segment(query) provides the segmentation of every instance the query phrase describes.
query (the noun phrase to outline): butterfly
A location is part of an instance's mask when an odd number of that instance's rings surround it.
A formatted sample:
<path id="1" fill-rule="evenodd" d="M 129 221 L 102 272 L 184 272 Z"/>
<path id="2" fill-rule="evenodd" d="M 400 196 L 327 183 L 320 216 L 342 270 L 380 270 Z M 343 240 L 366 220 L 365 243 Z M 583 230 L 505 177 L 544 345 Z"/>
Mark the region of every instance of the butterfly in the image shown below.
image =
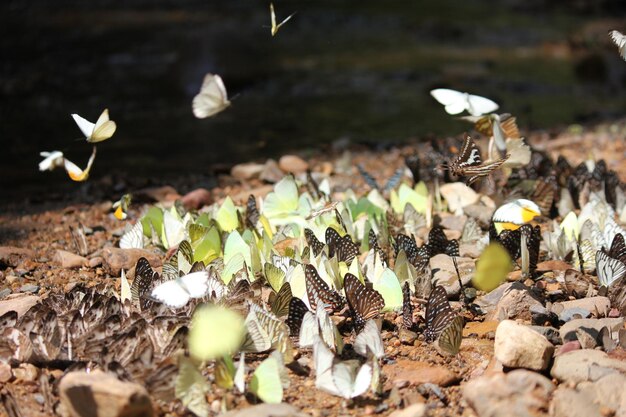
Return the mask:
<path id="1" fill-rule="evenodd" d="M 250 228 L 255 229 L 256 225 L 259 220 L 260 216 L 257 206 L 256 199 L 254 195 L 250 194 L 247 201 L 246 210 L 246 223 Z"/>
<path id="2" fill-rule="evenodd" d="M 343 305 L 343 301 L 338 293 L 330 288 L 326 282 L 322 279 L 314 266 L 308 263 L 305 267 L 305 280 L 308 299 L 312 310 L 315 310 L 317 305 L 318 300 L 326 304 L 330 312 L 340 310 Z"/>
<path id="3" fill-rule="evenodd" d="M 607 253 L 601 250 L 596 252 L 596 270 L 599 282 L 601 286 L 610 287 L 612 284 L 626 275 L 626 264 L 619 260 L 612 257 Z"/>
<path id="4" fill-rule="evenodd" d="M 400 251 L 404 251 L 408 260 L 417 270 L 421 270 L 427 266 L 430 256 L 428 246 L 423 246 L 418 248 L 414 238 L 402 234 L 398 234 L 395 239 L 394 249 L 397 257 Z"/>
<path id="5" fill-rule="evenodd" d="M 311 249 L 313 253 L 314 256 L 318 256 L 322 251 L 324 247 L 324 244 L 320 241 L 317 238 L 314 233 L 311 229 L 305 228 L 304 233 L 305 231 L 305 237 L 308 245 Z"/>
<path id="6" fill-rule="evenodd" d="M 388 264 L 388 261 L 386 252 L 379 246 L 378 239 L 373 229 L 369 229 L 371 230 L 368 233 L 368 242 L 369 248 L 374 250 L 379 254 L 380 258 L 385 265 Z"/>
<path id="7" fill-rule="evenodd" d="M 613 238 L 608 254 L 611 258 L 617 259 L 626 264 L 626 244 L 625 240 L 624 235 L 620 233 L 616 233 Z"/>
<path id="8" fill-rule="evenodd" d="M 430 93 L 440 104 L 444 105 L 447 113 L 453 115 L 458 114 L 466 110 L 473 116 L 480 116 L 484 114 L 493 112 L 499 108 L 498 104 L 487 98 L 450 89 L 445 89 L 441 88 L 432 90 Z"/>
<path id="9" fill-rule="evenodd" d="M 132 200 L 131 194 L 125 194 L 116 202 L 112 206 L 113 210 L 115 208 L 114 215 L 118 220 L 123 220 L 127 218 L 127 212 Z"/>
<path id="10" fill-rule="evenodd" d="M 413 306 L 411 302 L 411 294 L 408 280 L 403 284 L 403 302 L 402 311 L 403 325 L 406 329 L 410 330 L 413 326 Z"/>
<path id="11" fill-rule="evenodd" d="M 435 343 L 435 347 L 440 354 L 444 356 L 453 356 L 458 354 L 462 338 L 462 332 L 464 325 L 464 318 L 461 316 L 456 316 L 441 332 Z"/>
<path id="12" fill-rule="evenodd" d="M 544 216 L 549 217 L 556 196 L 558 191 L 558 186 L 555 175 L 552 175 L 545 179 L 540 179 L 536 181 L 534 190 L 530 198 L 531 201 L 535 201 L 540 210 L 541 214 Z"/>
<path id="13" fill-rule="evenodd" d="M 161 280 L 160 275 L 152 269 L 147 259 L 142 257 L 137 262 L 135 268 L 135 277 L 131 286 L 131 295 L 134 304 L 139 304 L 140 308 L 142 311 L 148 308 L 152 305 L 152 301 L 148 297 L 152 290 Z"/>
<path id="14" fill-rule="evenodd" d="M 459 245 L 458 240 L 454 239 L 452 240 L 448 240 L 443 230 L 440 226 L 434 226 L 429 233 L 428 242 L 428 246 L 429 256 L 432 257 L 438 254 L 445 254 L 449 256 L 458 257 L 459 255 Z"/>
<path id="15" fill-rule="evenodd" d="M 125 249 L 135 248 L 142 249 L 144 248 L 144 241 L 143 226 L 141 221 L 137 221 L 135 225 L 122 235 L 120 239 L 119 246 L 120 248 Z"/>
<path id="16" fill-rule="evenodd" d="M 411 173 L 413 178 L 414 184 L 420 183 L 420 167 L 421 167 L 419 155 L 417 153 L 413 153 L 413 154 L 405 156 L 404 159 L 405 164 L 409 169 Z"/>
<path id="17" fill-rule="evenodd" d="M 608 32 L 611 39 L 617 46 L 621 57 L 625 60 L 626 60 L 626 38 L 623 34 L 616 30 L 612 30 Z"/>
<path id="18" fill-rule="evenodd" d="M 207 294 L 208 286 L 208 271 L 204 270 L 193 272 L 176 279 L 165 281 L 158 285 L 152 290 L 151 295 L 154 299 L 158 300 L 170 307 L 176 308 L 180 308 L 186 305 L 191 298 L 202 298 Z"/>
<path id="19" fill-rule="evenodd" d="M 95 124 L 88 121 L 77 114 L 73 114 L 71 115 L 89 143 L 97 143 L 108 139 L 116 132 L 116 123 L 110 120 L 109 119 L 109 113 L 107 108 L 101 114 Z"/>
<path id="20" fill-rule="evenodd" d="M 355 351 L 362 356 L 369 358 L 370 354 L 377 359 L 383 358 L 385 355 L 383 343 L 380 330 L 374 320 L 368 320 L 365 324 L 363 330 L 357 335 L 353 346 Z"/>
<path id="21" fill-rule="evenodd" d="M 290 330 L 290 336 L 298 336 L 299 334 L 304 316 L 309 311 L 306 305 L 300 298 L 296 297 L 292 297 L 289 304 L 289 310 L 286 322 Z"/>
<path id="22" fill-rule="evenodd" d="M 461 119 L 474 123 L 475 129 L 479 132 L 487 136 L 493 136 L 496 145 L 499 150 L 502 151 L 506 150 L 506 138 L 517 139 L 521 138 L 516 122 L 516 118 L 507 113 L 499 115 L 494 113 L 483 116 L 466 116 L 461 118 Z"/>
<path id="23" fill-rule="evenodd" d="M 470 136 L 466 136 L 461 150 L 458 156 L 450 163 L 448 167 L 452 175 L 459 176 L 469 176 L 467 183 L 470 184 L 482 177 L 490 174 L 497 169 L 511 156 L 508 154 L 503 158 L 487 163 L 483 164 L 479 149 L 478 148 Z"/>
<path id="24" fill-rule="evenodd" d="M 87 166 L 84 170 L 79 167 L 74 163 L 64 157 L 62 152 L 58 151 L 48 152 L 42 152 L 39 154 L 45 158 L 39 165 L 40 171 L 50 170 L 51 171 L 58 167 L 64 167 L 68 175 L 73 181 L 80 182 L 87 180 L 96 155 L 96 147 L 94 146 L 90 157 L 88 161 Z"/>
<path id="25" fill-rule="evenodd" d="M 40 152 L 40 156 L 44 157 L 44 160 L 39 163 L 39 170 L 43 172 L 48 170 L 51 171 L 57 168 L 64 166 L 64 156 L 63 152 L 59 151 L 53 151 L 49 152 L 45 151 L 44 152 Z"/>
<path id="26" fill-rule="evenodd" d="M 349 263 L 357 256 L 360 254 L 358 245 L 353 242 L 349 235 L 341 237 L 335 229 L 328 227 L 325 234 L 325 239 L 329 249 L 329 257 L 333 257 L 336 256 L 339 261 L 343 261 Z"/>
<path id="27" fill-rule="evenodd" d="M 427 302 L 425 319 L 426 321 L 426 327 L 424 334 L 426 341 L 431 342 L 437 339 L 441 333 L 454 319 L 457 315 L 452 309 L 448 301 L 446 291 L 444 287 L 438 285 L 432 290 Z"/>
<path id="28" fill-rule="evenodd" d="M 206 118 L 214 115 L 226 109 L 231 104 L 228 99 L 226 90 L 222 79 L 219 75 L 210 73 L 206 74 L 200 91 L 194 98 L 192 104 L 193 114 L 198 118 Z"/>
<path id="29" fill-rule="evenodd" d="M 357 332 L 364 326 L 366 321 L 377 317 L 382 309 L 385 305 L 382 295 L 377 291 L 371 288 L 366 287 L 357 277 L 350 273 L 347 273 L 344 278 L 344 289 L 346 296 L 347 302 L 350 308 L 354 322 L 354 326 Z"/>
<path id="30" fill-rule="evenodd" d="M 396 187 L 402 178 L 404 172 L 404 168 L 399 168 L 387 181 L 383 187 L 379 186 L 379 185 L 375 178 L 360 164 L 358 164 L 357 168 L 360 174 L 369 187 L 383 193 L 387 192 Z"/>
<path id="31" fill-rule="evenodd" d="M 278 404 L 282 402 L 283 394 L 283 383 L 281 374 L 285 375 L 284 364 L 275 356 L 271 356 L 267 358 L 257 367 L 250 380 L 249 387 L 250 392 L 266 403 L 271 404 Z"/>
<path id="32" fill-rule="evenodd" d="M 289 307 L 291 299 L 293 298 L 290 284 L 288 282 L 284 282 L 277 294 L 273 292 L 269 294 L 269 302 L 271 310 L 278 318 L 285 316 L 289 313 Z"/>
<path id="33" fill-rule="evenodd" d="M 276 18 L 273 3 L 270 3 L 271 26 L 271 36 L 275 36 L 280 28 L 282 26 L 288 21 L 296 14 L 295 12 L 290 15 L 279 23 L 277 25 L 276 20 Z"/>
<path id="34" fill-rule="evenodd" d="M 520 252 L 522 264 L 522 271 L 523 275 L 529 277 L 536 271 L 539 255 L 541 236 L 540 227 L 535 225 L 534 229 L 530 224 L 526 224 L 520 227 Z"/>
<path id="35" fill-rule="evenodd" d="M 210 411 L 208 403 L 206 399 L 206 394 L 211 390 L 206 380 L 192 360 L 181 355 L 178 362 L 179 371 L 175 383 L 175 395 L 177 399 L 180 399 L 183 406 L 196 415 L 203 415 L 208 416 Z"/>

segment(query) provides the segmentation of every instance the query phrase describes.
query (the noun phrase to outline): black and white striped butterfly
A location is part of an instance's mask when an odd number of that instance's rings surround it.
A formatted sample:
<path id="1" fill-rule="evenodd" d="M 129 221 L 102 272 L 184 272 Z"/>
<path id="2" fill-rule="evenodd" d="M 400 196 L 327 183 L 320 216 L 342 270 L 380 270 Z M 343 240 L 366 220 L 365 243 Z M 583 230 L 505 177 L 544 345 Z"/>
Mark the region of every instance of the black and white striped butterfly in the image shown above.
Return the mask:
<path id="1" fill-rule="evenodd" d="M 304 233 L 305 231 L 305 236 L 308 246 L 310 247 L 312 252 L 314 256 L 318 256 L 322 251 L 324 247 L 324 243 L 318 240 L 314 233 L 311 229 L 305 228 Z"/>
<path id="2" fill-rule="evenodd" d="M 427 302 L 425 319 L 426 321 L 426 328 L 424 332 L 425 341 L 431 342 L 437 339 L 441 333 L 454 319 L 457 315 L 452 309 L 448 301 L 446 291 L 444 287 L 438 285 L 432 290 Z"/>
<path id="3" fill-rule="evenodd" d="M 615 282 L 622 278 L 626 275 L 626 264 L 610 256 L 604 251 L 600 250 L 596 252 L 596 269 L 599 282 L 601 286 L 608 287 Z"/>
<path id="4" fill-rule="evenodd" d="M 497 169 L 511 156 L 508 154 L 503 158 L 487 163 L 483 163 L 480 153 L 480 151 L 470 136 L 466 136 L 461 150 L 457 157 L 447 166 L 452 175 L 469 177 L 466 184 L 471 184 L 481 177 L 487 176 Z"/>
<path id="5" fill-rule="evenodd" d="M 520 253 L 522 265 L 522 273 L 526 276 L 532 276 L 536 270 L 539 257 L 540 244 L 541 240 L 541 233 L 539 225 L 534 227 L 529 224 L 524 224 L 519 228 L 520 234 Z"/>
<path id="6" fill-rule="evenodd" d="M 296 297 L 292 297 L 289 304 L 289 310 L 286 322 L 290 330 L 290 336 L 298 336 L 299 334 L 304 316 L 309 311 L 306 305 L 300 298 Z"/>
<path id="7" fill-rule="evenodd" d="M 429 256 L 432 257 L 439 254 L 445 254 L 454 257 L 459 257 L 459 244 L 457 239 L 448 240 L 443 230 L 440 226 L 435 226 L 429 231 L 428 244 Z"/>
<path id="8" fill-rule="evenodd" d="M 246 216 L 245 218 L 247 226 L 253 229 L 255 228 L 260 216 L 257 206 L 256 199 L 254 195 L 250 194 L 247 201 L 246 210 Z"/>
<path id="9" fill-rule="evenodd" d="M 402 234 L 398 234 L 395 239 L 394 249 L 397 258 L 398 253 L 402 250 L 406 253 L 407 259 L 419 272 L 424 269 L 428 263 L 430 256 L 430 252 L 427 245 L 418 248 L 414 238 Z"/>
<path id="10" fill-rule="evenodd" d="M 403 302 L 402 311 L 403 325 L 406 329 L 410 330 L 413 325 L 413 307 L 411 301 L 411 294 L 408 280 L 404 282 L 403 289 Z"/>
<path id="11" fill-rule="evenodd" d="M 610 248 L 608 252 L 608 255 L 613 258 L 619 260 L 625 264 L 626 264 L 626 243 L 624 237 L 621 233 L 616 233 L 613 238 Z"/>
<path id="12" fill-rule="evenodd" d="M 131 286 L 131 295 L 133 303 L 139 305 L 141 311 L 148 309 L 153 303 L 153 301 L 149 299 L 149 296 L 155 286 L 161 282 L 161 277 L 157 272 L 153 270 L 146 258 L 142 257 L 137 261 L 135 269 L 135 277 Z"/>
<path id="13" fill-rule="evenodd" d="M 339 293 L 329 287 L 327 283 L 322 279 L 314 266 L 308 263 L 305 267 L 305 279 L 307 295 L 311 309 L 315 312 L 318 300 L 327 305 L 329 312 L 338 311 L 342 308 L 344 303 Z"/>
<path id="14" fill-rule="evenodd" d="M 354 322 L 354 326 L 357 333 L 362 329 L 366 321 L 377 317 L 382 309 L 385 305 L 382 295 L 375 290 L 367 287 L 353 274 L 347 273 L 344 278 L 344 289 L 347 301 L 351 311 Z"/>
<path id="15" fill-rule="evenodd" d="M 335 229 L 328 227 L 325 234 L 325 239 L 329 249 L 329 257 L 336 256 L 339 261 L 343 261 L 349 264 L 360 253 L 358 245 L 352 241 L 351 237 L 347 233 L 345 236 L 341 237 Z"/>
<path id="16" fill-rule="evenodd" d="M 381 187 L 373 176 L 360 164 L 358 164 L 357 168 L 359 172 L 368 186 L 373 189 L 378 190 L 382 194 L 391 190 L 397 186 L 402 178 L 404 173 L 404 168 L 400 168 L 396 170 L 392 176 L 388 179 L 384 186 Z"/>
<path id="17" fill-rule="evenodd" d="M 379 255 L 382 262 L 386 265 L 388 264 L 388 260 L 386 252 L 381 248 L 378 242 L 378 238 L 375 233 L 373 229 L 370 229 L 369 233 L 368 234 L 368 242 L 370 250 L 374 249 Z"/>

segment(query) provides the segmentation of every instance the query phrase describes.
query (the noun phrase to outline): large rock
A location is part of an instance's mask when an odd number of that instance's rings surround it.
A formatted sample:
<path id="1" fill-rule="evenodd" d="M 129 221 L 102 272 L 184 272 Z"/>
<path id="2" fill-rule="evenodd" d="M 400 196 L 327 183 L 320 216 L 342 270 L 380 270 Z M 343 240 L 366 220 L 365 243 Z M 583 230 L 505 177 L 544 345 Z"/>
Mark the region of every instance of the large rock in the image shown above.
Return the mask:
<path id="1" fill-rule="evenodd" d="M 284 403 L 278 404 L 262 404 L 242 409 L 230 411 L 224 414 L 221 414 L 220 417 L 310 417 L 310 415 L 303 412 L 291 405 Z"/>
<path id="2" fill-rule="evenodd" d="M 496 331 L 494 350 L 495 356 L 504 366 L 514 368 L 525 368 L 540 371 L 545 370 L 548 366 L 554 352 L 554 347 L 545 337 L 534 330 L 526 326 L 510 320 L 506 320 L 501 322 Z"/>
<path id="3" fill-rule="evenodd" d="M 18 318 L 22 316 L 25 313 L 34 305 L 38 302 L 40 298 L 39 296 L 21 293 L 17 294 L 12 294 L 8 295 L 4 300 L 0 300 L 0 316 L 1 316 L 10 311 L 16 311 Z"/>
<path id="4" fill-rule="evenodd" d="M 564 324 L 560 329 L 560 335 L 563 341 L 570 341 L 577 340 L 577 335 L 576 331 L 580 328 L 583 329 L 593 337 L 597 337 L 600 331 L 603 327 L 607 327 L 612 332 L 617 332 L 624 326 L 624 320 L 623 316 L 618 318 L 588 319 L 574 319 Z"/>
<path id="5" fill-rule="evenodd" d="M 531 315 L 530 311 L 532 306 L 543 306 L 538 297 L 534 295 L 530 289 L 522 284 L 518 282 L 508 286 L 502 285 L 491 293 L 499 291 L 501 287 L 506 287 L 505 291 L 500 292 L 501 296 L 496 305 L 486 316 L 484 320 L 492 320 L 519 319 L 526 321 L 531 321 Z M 481 302 L 476 303 L 482 308 Z"/>
<path id="6" fill-rule="evenodd" d="M 602 377 L 595 382 L 584 382 L 577 385 L 577 390 L 582 393 L 589 393 L 594 399 L 594 403 L 602 406 L 604 410 L 602 410 L 604 415 L 612 413 L 617 417 L 626 417 L 626 388 L 626 375 L 615 372 Z M 623 389 L 615 389 L 620 387 Z"/>
<path id="7" fill-rule="evenodd" d="M 433 366 L 423 362 L 413 361 L 405 359 L 399 359 L 393 364 L 383 366 L 383 372 L 391 383 L 395 385 L 399 384 L 403 385 L 416 386 L 426 383 L 432 383 L 444 387 L 454 384 L 460 380 L 459 376 L 445 367 L 441 366 Z"/>
<path id="8" fill-rule="evenodd" d="M 63 268 L 69 268 L 67 269 L 75 268 L 79 268 L 85 266 L 88 262 L 86 258 L 64 250 L 56 250 L 53 260 L 57 263 Z"/>
<path id="9" fill-rule="evenodd" d="M 111 375 L 98 371 L 89 373 L 83 372 L 72 372 L 63 377 L 60 382 L 59 389 L 61 402 L 71 417 L 153 417 L 153 408 L 148 393 L 144 387 L 135 383 L 123 382 Z"/>
<path id="10" fill-rule="evenodd" d="M 124 249 L 112 247 L 108 247 L 103 250 L 102 254 L 104 261 L 105 270 L 110 274 L 116 276 L 120 274 L 121 269 L 128 270 L 134 268 L 139 258 L 145 257 L 153 268 L 160 266 L 162 265 L 161 257 L 148 250 L 140 249 Z"/>
<path id="11" fill-rule="evenodd" d="M 437 282 L 438 285 L 442 285 L 446 290 L 449 295 L 458 295 L 460 291 L 458 276 L 456 272 L 452 258 L 450 256 L 443 254 L 439 254 L 430 259 L 429 264 L 431 271 L 434 271 L 433 278 L 433 282 Z M 464 286 L 470 282 L 473 276 L 475 268 L 474 260 L 467 258 L 459 258 L 457 260 L 460 275 Z"/>
<path id="12" fill-rule="evenodd" d="M 577 383 L 585 381 L 593 381 L 599 379 L 607 374 L 618 372 L 626 373 L 626 361 L 610 358 L 606 353 L 599 350 L 587 349 L 569 351 L 556 357 L 550 372 L 551 376 L 563 382 Z"/>
<path id="13" fill-rule="evenodd" d="M 481 377 L 471 380 L 463 386 L 462 392 L 465 399 L 479 417 L 511 417 L 546 416 L 545 411 L 548 407 L 550 396 L 555 387 L 550 380 L 540 374 L 525 370 L 515 370 L 506 374 L 499 373 Z"/>
<path id="14" fill-rule="evenodd" d="M 560 302 L 553 304 L 551 310 L 557 314 L 561 314 L 565 310 L 569 309 L 580 308 L 588 311 L 591 313 L 596 313 L 602 316 L 607 316 L 610 309 L 610 302 L 608 298 L 609 297 L 598 296 Z"/>
<path id="15" fill-rule="evenodd" d="M 306 172 L 309 166 L 308 163 L 301 158 L 295 155 L 283 155 L 279 160 L 278 164 L 281 170 L 288 173 L 298 174 Z"/>
<path id="16" fill-rule="evenodd" d="M 16 247 L 12 246 L 0 246 L 0 267 L 4 266 L 14 267 L 18 266 L 22 261 L 33 259 L 35 256 L 35 252 L 29 249 Z"/>
<path id="17" fill-rule="evenodd" d="M 563 386 L 560 386 L 555 392 L 550 407 L 550 417 L 604 417 L 603 413 L 600 412 L 600 408 L 598 404 L 594 404 L 592 395 L 588 392 L 578 392 L 577 390 Z"/>

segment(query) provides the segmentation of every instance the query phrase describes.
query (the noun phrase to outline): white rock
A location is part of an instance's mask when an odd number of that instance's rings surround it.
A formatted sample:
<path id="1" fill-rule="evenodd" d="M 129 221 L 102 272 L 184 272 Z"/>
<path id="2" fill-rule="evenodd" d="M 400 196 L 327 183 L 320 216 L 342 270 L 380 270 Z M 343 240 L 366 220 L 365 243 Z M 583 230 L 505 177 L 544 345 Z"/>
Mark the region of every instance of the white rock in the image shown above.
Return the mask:
<path id="1" fill-rule="evenodd" d="M 231 176 L 239 180 L 247 180 L 259 177 L 264 168 L 264 164 L 250 163 L 245 163 L 241 164 L 237 164 L 231 168 Z"/>
<path id="2" fill-rule="evenodd" d="M 551 376 L 563 382 L 569 382 L 578 383 L 580 382 L 599 379 L 615 371 L 626 372 L 626 362 L 611 358 L 604 352 L 598 350 L 586 349 L 570 351 L 556 357 L 550 372 Z"/>
<path id="3" fill-rule="evenodd" d="M 448 204 L 448 208 L 450 212 L 456 215 L 463 214 L 463 208 L 477 202 L 480 197 L 475 191 L 460 181 L 455 183 L 447 183 L 440 186 L 440 192 L 441 194 Z"/>
<path id="4" fill-rule="evenodd" d="M 515 322 L 510 320 L 505 320 L 500 323 L 496 329 L 495 344 L 494 348 L 495 352 L 495 356 L 504 366 L 514 368 L 525 368 L 538 371 L 545 370 L 548 366 L 554 352 L 554 346 L 542 335 L 524 325 Z"/>
<path id="5" fill-rule="evenodd" d="M 555 392 L 550 407 L 550 417 L 603 417 L 598 404 L 594 404 L 592 395 L 587 392 L 581 393 L 574 389 L 561 386 Z"/>
<path id="6" fill-rule="evenodd" d="M 437 282 L 438 285 L 443 285 L 449 295 L 455 295 L 459 293 L 460 289 L 457 275 L 452 258 L 450 256 L 443 254 L 439 254 L 430 259 L 429 264 L 431 271 L 435 271 L 433 277 L 433 282 Z M 473 276 L 475 268 L 474 260 L 469 258 L 459 258 L 457 260 L 460 275 L 464 286 L 470 282 Z"/>
<path id="7" fill-rule="evenodd" d="M 423 417 L 426 413 L 426 405 L 422 403 L 414 403 L 405 408 L 401 410 L 397 410 L 388 416 L 390 417 Z"/>
<path id="8" fill-rule="evenodd" d="M 601 316 L 607 316 L 610 309 L 610 302 L 608 298 L 609 297 L 597 296 L 595 297 L 591 297 L 568 301 L 554 303 L 551 310 L 557 314 L 559 314 L 565 310 L 575 308 L 581 308 L 595 314 L 596 312 Z"/>
<path id="9" fill-rule="evenodd" d="M 569 341 L 577 340 L 576 330 L 579 328 L 584 328 L 589 333 L 596 336 L 603 327 L 607 327 L 612 332 L 617 332 L 624 326 L 624 320 L 623 316 L 618 318 L 588 319 L 574 319 L 564 324 L 560 329 L 560 335 L 564 342 Z"/>

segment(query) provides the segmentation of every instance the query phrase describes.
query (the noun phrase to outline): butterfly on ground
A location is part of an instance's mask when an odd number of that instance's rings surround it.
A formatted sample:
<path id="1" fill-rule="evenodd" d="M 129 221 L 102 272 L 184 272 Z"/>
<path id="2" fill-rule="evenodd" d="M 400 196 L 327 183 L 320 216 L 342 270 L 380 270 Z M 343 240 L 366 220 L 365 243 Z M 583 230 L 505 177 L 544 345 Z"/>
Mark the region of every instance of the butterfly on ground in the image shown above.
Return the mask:
<path id="1" fill-rule="evenodd" d="M 308 300 L 312 310 L 315 311 L 318 301 L 320 301 L 327 305 L 329 312 L 340 310 L 343 306 L 343 301 L 340 295 L 335 290 L 330 288 L 328 284 L 322 279 L 314 266 L 308 263 L 305 267 L 305 281 Z"/>
<path id="2" fill-rule="evenodd" d="M 131 294 L 133 303 L 139 305 L 142 311 L 148 308 L 152 303 L 149 297 L 152 290 L 161 280 L 160 275 L 152 269 L 147 259 L 142 257 L 137 262 L 135 268 L 135 277 L 131 286 Z"/>
<path id="3" fill-rule="evenodd" d="M 453 356 L 458 354 L 462 339 L 462 332 L 464 325 L 464 318 L 461 316 L 456 316 L 442 331 L 438 338 L 436 339 L 435 346 L 436 350 L 443 356 Z"/>
<path id="4" fill-rule="evenodd" d="M 626 275 L 626 265 L 622 262 L 609 256 L 609 254 L 601 250 L 596 252 L 596 270 L 600 286 L 608 287 L 615 282 Z"/>
<path id="5" fill-rule="evenodd" d="M 498 104 L 487 98 L 450 89 L 441 88 L 432 90 L 430 93 L 440 104 L 444 105 L 447 113 L 453 115 L 458 114 L 466 110 L 473 116 L 480 116 L 484 114 L 493 112 L 499 108 Z"/>
<path id="6" fill-rule="evenodd" d="M 192 104 L 193 113 L 198 118 L 206 118 L 214 115 L 226 109 L 231 104 L 228 99 L 226 89 L 221 77 L 219 75 L 210 73 L 206 74 L 200 91 L 194 98 Z"/>
<path id="7" fill-rule="evenodd" d="M 245 218 L 247 226 L 255 230 L 256 225 L 260 218 L 260 214 L 257 207 L 256 199 L 254 195 L 250 194 L 247 201 L 246 208 L 246 214 Z"/>
<path id="8" fill-rule="evenodd" d="M 428 246 L 426 245 L 418 247 L 413 237 L 409 237 L 403 234 L 398 234 L 395 238 L 394 251 L 395 249 L 396 259 L 401 249 L 405 252 L 407 259 L 418 271 L 424 269 L 428 263 L 430 256 L 430 252 Z"/>
<path id="9" fill-rule="evenodd" d="M 306 305 L 300 298 L 296 297 L 292 297 L 289 304 L 289 309 L 287 318 L 285 322 L 289 326 L 291 336 L 297 336 L 299 334 L 304 316 L 309 311 Z"/>
<path id="10" fill-rule="evenodd" d="M 324 243 L 318 240 L 314 233 L 311 229 L 305 228 L 304 233 L 305 231 L 305 237 L 308 245 L 311 249 L 312 252 L 314 256 L 318 256 L 322 251 L 324 247 Z"/>
<path id="11" fill-rule="evenodd" d="M 625 60 L 626 60 L 626 36 L 620 32 L 616 30 L 612 30 L 608 32 L 612 40 L 617 46 L 621 57 Z"/>
<path id="12" fill-rule="evenodd" d="M 350 273 L 347 273 L 344 278 L 344 288 L 346 299 L 351 311 L 354 322 L 354 326 L 358 333 L 363 327 L 366 321 L 377 317 L 382 309 L 385 305 L 382 295 L 377 291 L 371 288 L 366 287 L 357 277 Z"/>
<path id="13" fill-rule="evenodd" d="M 438 285 L 432 290 L 427 302 L 425 319 L 426 321 L 426 328 L 424 332 L 425 341 L 431 342 L 437 339 L 443 330 L 454 320 L 457 315 L 452 309 L 448 301 L 446 290 L 443 286 Z"/>
<path id="14" fill-rule="evenodd" d="M 201 298 L 207 295 L 209 274 L 207 270 L 202 270 L 193 272 L 174 279 L 163 282 L 152 289 L 151 297 L 173 308 L 180 308 L 186 305 L 191 298 Z"/>
<path id="15" fill-rule="evenodd" d="M 341 237 L 337 231 L 331 227 L 327 227 L 325 234 L 325 239 L 329 249 L 329 257 L 337 256 L 337 260 L 349 263 L 357 256 L 360 254 L 359 246 L 351 240 L 350 235 L 346 234 L 345 236 Z"/>
<path id="16" fill-rule="evenodd" d="M 402 313 L 403 325 L 406 329 L 410 330 L 413 326 L 413 306 L 411 302 L 411 294 L 408 280 L 404 282 L 403 289 L 403 300 Z"/>
<path id="17" fill-rule="evenodd" d="M 397 169 L 391 177 L 386 181 L 385 185 L 381 187 L 376 180 L 361 164 L 357 164 L 357 168 L 360 174 L 368 186 L 373 189 L 377 190 L 383 194 L 391 190 L 397 186 L 401 180 L 403 176 L 404 172 L 404 167 Z"/>
<path id="18" fill-rule="evenodd" d="M 522 267 L 522 273 L 524 277 L 531 277 L 536 270 L 539 256 L 541 237 L 541 233 L 539 225 L 534 227 L 528 223 L 520 227 L 520 252 Z"/>
<path id="19" fill-rule="evenodd" d="M 110 120 L 108 109 L 105 109 L 101 114 L 95 124 L 83 118 L 77 114 L 72 114 L 73 118 L 88 142 L 91 143 L 97 143 L 108 139 L 115 133 L 116 127 L 116 123 Z"/>
<path id="20" fill-rule="evenodd" d="M 447 166 L 452 175 L 470 177 L 467 181 L 469 185 L 481 177 L 487 176 L 500 167 L 508 158 L 509 153 L 503 158 L 493 161 L 487 163 L 483 163 L 480 153 L 480 151 L 470 136 L 466 136 L 461 150 L 457 157 Z"/>
<path id="21" fill-rule="evenodd" d="M 290 15 L 279 23 L 277 25 L 276 20 L 276 18 L 273 3 L 270 3 L 271 26 L 271 35 L 274 36 L 276 35 L 280 28 L 296 14 L 295 12 Z"/>
<path id="22" fill-rule="evenodd" d="M 429 233 L 428 242 L 428 248 L 429 256 L 432 257 L 439 254 L 445 254 L 454 257 L 459 257 L 459 242 L 455 239 L 448 240 L 441 226 L 433 226 Z"/>

